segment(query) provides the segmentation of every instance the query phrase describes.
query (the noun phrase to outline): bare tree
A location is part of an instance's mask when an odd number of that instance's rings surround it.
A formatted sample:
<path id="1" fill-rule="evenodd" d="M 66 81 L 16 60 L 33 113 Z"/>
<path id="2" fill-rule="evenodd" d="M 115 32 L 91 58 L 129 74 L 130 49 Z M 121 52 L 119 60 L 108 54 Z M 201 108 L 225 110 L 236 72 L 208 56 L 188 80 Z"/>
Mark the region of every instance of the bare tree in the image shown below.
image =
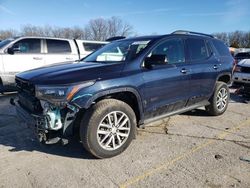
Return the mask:
<path id="1" fill-rule="evenodd" d="M 85 36 L 88 38 L 86 39 L 99 40 L 103 40 L 107 39 L 107 35 L 108 31 L 107 22 L 106 20 L 102 18 L 97 18 L 99 19 L 90 20 L 88 24 L 85 28 L 85 32 L 89 35 Z"/>
<path id="2" fill-rule="evenodd" d="M 76 26 L 72 29 L 71 38 L 78 39 L 84 39 L 85 37 L 85 33 L 84 29 L 83 29 L 79 27 Z"/>
<path id="3" fill-rule="evenodd" d="M 223 41 L 228 45 L 229 45 L 228 37 L 228 33 L 224 32 L 220 32 L 222 33 L 214 33 L 213 35 L 217 38 Z"/>
<path id="4" fill-rule="evenodd" d="M 7 29 L 9 30 L 0 30 L 0 40 L 4 40 L 4 39 L 12 37 L 17 35 L 19 33 L 17 31 L 12 29 Z"/>
<path id="5" fill-rule="evenodd" d="M 107 20 L 108 26 L 108 30 L 110 37 L 113 37 L 118 35 L 123 36 L 128 36 L 132 34 L 133 32 L 133 27 L 129 24 L 125 22 L 123 22 L 120 18 L 116 17 L 111 17 L 111 18 Z"/>
<path id="6" fill-rule="evenodd" d="M 105 40 L 108 38 L 116 36 L 128 36 L 132 34 L 133 32 L 133 27 L 129 24 L 117 17 L 112 17 L 109 19 L 105 19 L 101 18 L 90 20 L 86 27 L 85 26 L 85 31 L 87 39 L 98 40 Z"/>
<path id="7" fill-rule="evenodd" d="M 23 27 L 22 25 L 21 31 L 21 35 L 28 36 L 41 36 L 43 35 L 43 31 L 42 27 L 31 25 L 24 25 Z"/>
<path id="8" fill-rule="evenodd" d="M 238 48 L 242 46 L 241 43 L 241 37 L 242 39 L 241 34 L 243 34 L 239 31 L 234 31 L 236 32 L 230 32 L 228 37 L 229 39 L 229 43 L 231 47 L 235 47 Z"/>
<path id="9" fill-rule="evenodd" d="M 247 38 L 246 47 L 250 48 L 250 33 L 249 31 L 246 35 Z"/>
<path id="10" fill-rule="evenodd" d="M 125 22 L 121 19 L 117 17 L 112 17 L 108 19 L 100 18 L 90 20 L 88 24 L 83 28 L 77 26 L 73 27 L 59 27 L 47 25 L 43 26 L 35 26 L 30 24 L 22 26 L 19 32 L 12 30 L 0 30 L 0 39 L 4 39 L 9 37 L 18 35 L 29 36 L 38 36 L 53 37 L 62 38 L 83 39 L 96 40 L 103 41 L 110 37 L 119 36 L 128 36 L 133 34 L 133 27 L 129 24 Z"/>
<path id="11" fill-rule="evenodd" d="M 250 31 L 246 32 L 240 31 L 236 31 L 227 33 L 226 32 L 216 33 L 213 35 L 215 36 L 219 39 L 223 40 L 225 43 L 232 47 L 239 48 L 250 48 Z"/>

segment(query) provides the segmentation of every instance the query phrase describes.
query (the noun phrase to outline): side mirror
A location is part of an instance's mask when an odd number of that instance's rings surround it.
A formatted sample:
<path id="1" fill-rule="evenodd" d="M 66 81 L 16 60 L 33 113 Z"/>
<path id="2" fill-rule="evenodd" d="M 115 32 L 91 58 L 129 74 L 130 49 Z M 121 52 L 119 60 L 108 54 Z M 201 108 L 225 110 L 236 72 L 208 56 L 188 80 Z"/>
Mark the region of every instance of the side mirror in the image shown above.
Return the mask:
<path id="1" fill-rule="evenodd" d="M 168 61 L 166 55 L 151 55 L 151 56 L 146 58 L 144 62 L 145 63 L 145 67 L 151 68 L 153 64 L 154 65 L 164 65 L 168 64 Z"/>
<path id="2" fill-rule="evenodd" d="M 20 52 L 21 51 L 20 47 L 11 47 L 7 49 L 7 53 L 12 55 L 16 52 Z"/>

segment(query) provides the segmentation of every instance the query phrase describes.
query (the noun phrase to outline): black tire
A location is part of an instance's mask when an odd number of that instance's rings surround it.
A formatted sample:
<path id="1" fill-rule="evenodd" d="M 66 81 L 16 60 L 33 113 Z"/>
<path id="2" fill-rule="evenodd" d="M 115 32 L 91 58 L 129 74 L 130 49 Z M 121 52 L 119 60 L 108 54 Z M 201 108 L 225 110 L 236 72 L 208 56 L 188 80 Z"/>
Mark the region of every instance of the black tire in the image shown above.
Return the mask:
<path id="1" fill-rule="evenodd" d="M 107 158 L 115 156 L 123 152 L 130 144 L 132 140 L 135 136 L 136 128 L 136 117 L 134 112 L 131 107 L 127 104 L 121 101 L 114 99 L 105 99 L 100 101 L 88 109 L 84 115 L 81 122 L 80 127 L 80 137 L 82 141 L 84 148 L 90 152 L 93 155 L 98 158 Z M 105 149 L 100 142 L 100 138 L 101 139 L 105 140 L 97 134 L 99 127 L 102 122 L 111 112 L 121 112 L 126 114 L 127 121 L 130 128 L 130 130 L 127 137 L 121 141 L 119 137 L 119 142 L 123 143 L 119 148 L 112 150 Z M 117 133 L 110 132 L 109 136 Z M 116 135 L 114 137 L 118 139 Z M 109 139 L 110 137 L 106 138 Z M 119 134 L 120 133 L 118 129 Z"/>
<path id="2" fill-rule="evenodd" d="M 226 83 L 218 81 L 216 84 L 214 92 L 209 101 L 210 103 L 211 104 L 205 107 L 207 112 L 211 115 L 214 116 L 218 116 L 223 114 L 226 110 L 227 109 L 230 97 L 230 94 L 229 89 Z M 225 106 L 222 104 L 224 107 L 220 109 L 220 105 L 218 108 L 217 103 L 218 102 L 219 104 L 218 93 L 222 91 L 226 91 L 226 95 L 227 97 L 225 101 Z"/>

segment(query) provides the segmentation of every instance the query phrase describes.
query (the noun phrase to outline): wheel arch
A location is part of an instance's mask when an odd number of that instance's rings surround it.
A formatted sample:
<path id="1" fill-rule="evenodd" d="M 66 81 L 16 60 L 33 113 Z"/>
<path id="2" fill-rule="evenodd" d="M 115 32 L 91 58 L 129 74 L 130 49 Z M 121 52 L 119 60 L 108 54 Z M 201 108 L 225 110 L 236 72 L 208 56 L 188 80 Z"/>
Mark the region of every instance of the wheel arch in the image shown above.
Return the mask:
<path id="1" fill-rule="evenodd" d="M 136 115 L 138 125 L 139 123 L 140 125 L 143 121 L 144 116 L 143 115 L 143 108 L 142 101 L 141 97 L 139 93 L 136 89 L 129 87 L 124 87 L 120 88 L 111 89 L 103 91 L 102 91 L 92 96 L 88 101 L 85 106 L 85 109 L 87 109 L 92 105 L 104 99 L 110 98 L 114 98 L 115 99 L 120 100 L 128 104 L 134 111 Z"/>
<path id="2" fill-rule="evenodd" d="M 231 80 L 232 76 L 231 73 L 221 73 L 223 74 L 219 74 L 216 81 L 220 81 L 225 83 L 229 85 L 230 83 L 231 85 Z"/>

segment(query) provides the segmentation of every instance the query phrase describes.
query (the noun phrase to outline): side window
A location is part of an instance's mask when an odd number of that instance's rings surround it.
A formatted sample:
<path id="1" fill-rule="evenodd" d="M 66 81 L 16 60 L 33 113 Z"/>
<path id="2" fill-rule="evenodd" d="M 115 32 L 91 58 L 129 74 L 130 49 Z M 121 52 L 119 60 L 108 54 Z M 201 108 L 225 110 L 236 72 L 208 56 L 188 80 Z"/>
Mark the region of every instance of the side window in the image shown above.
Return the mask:
<path id="1" fill-rule="evenodd" d="M 71 53 L 71 49 L 70 45 L 68 41 L 60 40 L 48 39 L 46 40 L 47 44 L 47 47 L 48 53 Z"/>
<path id="2" fill-rule="evenodd" d="M 15 53 L 19 53 L 20 54 L 25 53 L 23 54 L 34 53 L 41 53 L 41 40 L 39 39 L 24 39 L 22 40 L 21 40 L 15 43 L 12 47 L 14 50 L 15 48 Z"/>
<path id="3" fill-rule="evenodd" d="M 182 39 L 170 39 L 158 45 L 151 53 L 151 55 L 166 55 L 167 59 L 169 64 L 180 63 L 186 62 L 185 61 L 185 57 L 183 41 Z"/>
<path id="4" fill-rule="evenodd" d="M 217 40 L 213 40 L 213 44 L 220 56 L 231 56 L 229 49 L 222 41 Z"/>
<path id="5" fill-rule="evenodd" d="M 93 43 L 83 42 L 83 44 L 82 42 L 83 46 L 86 51 L 90 51 L 91 52 L 96 50 L 104 46 L 106 44 L 98 43 Z"/>
<path id="6" fill-rule="evenodd" d="M 186 43 L 188 47 L 188 50 L 191 60 L 202 60 L 208 58 L 210 55 L 210 53 L 209 53 L 206 45 L 204 40 L 202 39 L 200 39 L 190 38 L 186 40 Z"/>

